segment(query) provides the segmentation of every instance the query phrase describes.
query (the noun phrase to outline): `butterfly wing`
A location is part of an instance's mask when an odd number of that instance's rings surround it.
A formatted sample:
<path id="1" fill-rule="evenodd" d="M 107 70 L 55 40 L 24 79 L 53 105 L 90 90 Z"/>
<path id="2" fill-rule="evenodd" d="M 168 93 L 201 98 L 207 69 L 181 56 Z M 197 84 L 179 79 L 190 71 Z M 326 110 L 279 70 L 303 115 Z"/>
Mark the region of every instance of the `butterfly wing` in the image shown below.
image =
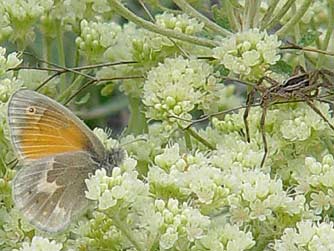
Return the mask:
<path id="1" fill-rule="evenodd" d="M 32 161 L 18 172 L 13 183 L 13 198 L 16 206 L 29 221 L 40 229 L 51 233 L 60 231 L 66 228 L 74 217 L 80 213 L 87 205 L 88 201 L 85 197 L 85 189 L 86 191 L 85 179 L 88 178 L 87 174 L 92 172 L 98 167 L 99 163 L 95 162 L 87 152 L 74 152 L 61 154 Z"/>
<path id="2" fill-rule="evenodd" d="M 70 111 L 50 98 L 36 92 L 28 90 L 19 90 L 11 97 L 8 107 L 8 122 L 13 145 L 23 165 L 13 181 L 13 196 L 16 207 L 22 212 L 25 217 L 42 230 L 50 232 L 62 231 L 68 225 L 73 217 L 84 208 L 87 202 L 84 193 L 86 189 L 85 180 L 89 173 L 93 173 L 95 169 L 99 167 L 100 163 L 105 157 L 105 151 L 103 145 L 87 126 Z"/>
<path id="3" fill-rule="evenodd" d="M 69 110 L 55 101 L 39 93 L 29 90 L 20 90 L 13 94 L 9 102 L 8 109 L 8 121 L 11 134 L 11 138 L 16 151 L 22 160 L 26 161 L 39 159 L 61 153 L 85 150 L 96 156 L 99 159 L 103 159 L 105 153 L 103 145 L 101 143 L 86 125 Z"/>

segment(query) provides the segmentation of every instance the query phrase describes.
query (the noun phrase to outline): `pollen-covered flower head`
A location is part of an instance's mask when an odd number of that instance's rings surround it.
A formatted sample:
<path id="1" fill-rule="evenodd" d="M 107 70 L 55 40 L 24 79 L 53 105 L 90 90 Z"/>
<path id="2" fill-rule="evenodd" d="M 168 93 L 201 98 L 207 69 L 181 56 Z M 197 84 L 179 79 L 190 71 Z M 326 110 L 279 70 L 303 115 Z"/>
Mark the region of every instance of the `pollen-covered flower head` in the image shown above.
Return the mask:
<path id="1" fill-rule="evenodd" d="M 312 251 L 321 250 L 333 250 L 334 246 L 333 240 L 334 236 L 333 222 L 312 223 L 311 221 L 301 221 L 296 224 L 296 227 L 292 228 L 286 228 L 281 238 L 281 239 L 275 241 L 273 248 L 273 250 L 279 251 L 292 250 L 305 250 L 305 246 L 308 250 Z"/>
<path id="2" fill-rule="evenodd" d="M 170 29 L 184 33 L 192 35 L 193 34 L 202 31 L 204 24 L 200 22 L 194 18 L 190 18 L 187 14 L 174 15 L 171 13 L 166 13 L 165 11 L 165 13 L 155 16 L 157 25 L 161 26 L 165 28 Z"/>
<path id="3" fill-rule="evenodd" d="M 235 74 L 240 75 L 242 79 L 249 80 L 257 80 L 264 76 L 264 74 L 269 67 L 269 66 L 274 64 L 280 59 L 280 55 L 278 53 L 278 49 L 281 43 L 278 39 L 276 35 L 268 35 L 266 31 L 260 31 L 257 29 L 252 29 L 235 34 L 228 38 L 226 38 L 221 41 L 221 45 L 213 49 L 213 56 L 228 69 Z"/>
<path id="4" fill-rule="evenodd" d="M 24 245 L 18 250 L 13 250 L 16 251 L 46 251 L 44 250 L 53 251 L 59 251 L 62 249 L 63 245 L 59 243 L 56 243 L 56 241 L 49 241 L 48 239 L 38 236 L 34 236 L 30 244 L 26 242 L 22 244 Z"/>
<path id="5" fill-rule="evenodd" d="M 101 60 L 104 52 L 110 47 L 116 44 L 117 36 L 121 33 L 122 29 L 120 25 L 114 22 L 88 21 L 84 19 L 80 24 L 81 32 L 80 36 L 76 38 L 76 43 L 82 53 L 86 55 L 89 59 L 94 60 Z"/>
<path id="6" fill-rule="evenodd" d="M 216 79 L 213 75 L 213 68 L 205 62 L 193 59 L 184 59 L 179 57 L 173 59 L 167 58 L 164 63 L 159 65 L 148 73 L 147 79 L 144 85 L 144 93 L 143 102 L 147 108 L 146 116 L 151 119 L 162 120 L 168 119 L 169 115 L 174 115 L 186 118 L 191 118 L 190 112 L 194 109 L 196 105 L 200 105 L 207 92 L 208 86 L 216 84 Z"/>

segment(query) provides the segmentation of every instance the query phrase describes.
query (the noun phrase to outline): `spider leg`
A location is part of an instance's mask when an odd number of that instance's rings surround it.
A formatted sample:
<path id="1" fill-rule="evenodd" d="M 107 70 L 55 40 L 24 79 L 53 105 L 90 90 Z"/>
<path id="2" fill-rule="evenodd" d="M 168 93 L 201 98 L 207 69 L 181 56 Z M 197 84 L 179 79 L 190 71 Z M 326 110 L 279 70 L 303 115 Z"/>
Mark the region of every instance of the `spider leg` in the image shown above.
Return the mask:
<path id="1" fill-rule="evenodd" d="M 309 97 L 302 93 L 298 93 L 298 97 L 299 96 L 305 99 L 305 101 L 309 107 L 321 117 L 329 126 L 332 130 L 334 130 L 334 126 L 332 124 L 325 116 L 320 110 L 318 107 L 316 107 L 310 98 L 311 97 Z"/>
<path id="2" fill-rule="evenodd" d="M 253 89 L 248 93 L 246 103 L 246 108 L 244 112 L 243 117 L 245 127 L 246 139 L 249 144 L 250 142 L 250 135 L 249 130 L 248 117 L 251 107 L 252 104 L 254 100 L 255 93 L 255 89 Z"/>
<path id="3" fill-rule="evenodd" d="M 297 65 L 294 69 L 292 75 L 296 75 L 302 73 L 306 73 L 306 71 L 303 66 L 299 65 Z"/>
<path id="4" fill-rule="evenodd" d="M 262 135 L 262 139 L 264 148 L 264 154 L 261 162 L 260 167 L 263 167 L 264 164 L 268 153 L 268 148 L 266 136 L 265 129 L 265 121 L 268 107 L 268 103 L 266 102 L 265 101 L 262 107 L 263 109 L 260 122 L 260 130 Z"/>

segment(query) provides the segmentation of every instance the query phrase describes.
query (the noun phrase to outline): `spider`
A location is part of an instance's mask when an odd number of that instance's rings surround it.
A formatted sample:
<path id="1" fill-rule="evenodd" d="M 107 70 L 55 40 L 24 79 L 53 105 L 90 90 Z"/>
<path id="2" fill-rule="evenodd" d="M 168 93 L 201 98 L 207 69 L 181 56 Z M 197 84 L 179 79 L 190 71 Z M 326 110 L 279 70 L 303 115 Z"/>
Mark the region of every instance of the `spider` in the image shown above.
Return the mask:
<path id="1" fill-rule="evenodd" d="M 323 88 L 330 92 L 329 88 L 334 86 L 334 84 L 330 82 L 328 76 L 334 77 L 334 75 L 331 71 L 324 69 L 307 72 L 301 67 L 297 67 L 295 70 L 293 75 L 282 83 L 280 83 L 268 77 L 263 77 L 253 88 L 247 95 L 246 108 L 243 116 L 245 128 L 246 138 L 247 142 L 250 142 L 250 137 L 248 121 L 248 117 L 250 110 L 255 98 L 256 93 L 260 93 L 260 105 L 262 108 L 262 113 L 260 121 L 260 130 L 264 147 L 264 152 L 260 167 L 263 167 L 268 153 L 268 147 L 265 130 L 265 123 L 267 111 L 270 105 L 282 102 L 296 100 L 300 100 L 304 102 L 328 124 L 333 131 L 334 127 L 324 115 L 315 105 L 312 100 L 316 99 L 325 102 L 327 102 L 320 99 L 319 94 L 320 88 Z M 264 80 L 268 81 L 272 85 L 268 88 L 262 84 Z"/>

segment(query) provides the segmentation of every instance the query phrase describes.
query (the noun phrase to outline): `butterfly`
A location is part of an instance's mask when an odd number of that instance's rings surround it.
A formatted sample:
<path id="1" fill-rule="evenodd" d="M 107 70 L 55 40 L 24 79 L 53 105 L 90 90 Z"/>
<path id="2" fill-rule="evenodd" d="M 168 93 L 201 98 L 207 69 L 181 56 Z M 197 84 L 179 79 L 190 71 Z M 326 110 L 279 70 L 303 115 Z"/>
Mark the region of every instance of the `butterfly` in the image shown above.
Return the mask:
<path id="1" fill-rule="evenodd" d="M 91 130 L 67 108 L 50 98 L 35 91 L 20 89 L 11 96 L 8 105 L 8 122 L 11 141 L 21 163 L 21 168 L 16 175 L 12 183 L 13 197 L 14 204 L 28 221 L 42 231 L 53 233 L 65 230 L 69 225 L 74 217 L 83 212 L 89 202 L 85 197 L 86 186 L 85 181 L 96 169 L 103 168 L 110 172 L 114 166 L 119 165 L 123 157 L 123 151 L 119 149 L 114 149 L 110 151 L 105 150 L 104 146 Z"/>

